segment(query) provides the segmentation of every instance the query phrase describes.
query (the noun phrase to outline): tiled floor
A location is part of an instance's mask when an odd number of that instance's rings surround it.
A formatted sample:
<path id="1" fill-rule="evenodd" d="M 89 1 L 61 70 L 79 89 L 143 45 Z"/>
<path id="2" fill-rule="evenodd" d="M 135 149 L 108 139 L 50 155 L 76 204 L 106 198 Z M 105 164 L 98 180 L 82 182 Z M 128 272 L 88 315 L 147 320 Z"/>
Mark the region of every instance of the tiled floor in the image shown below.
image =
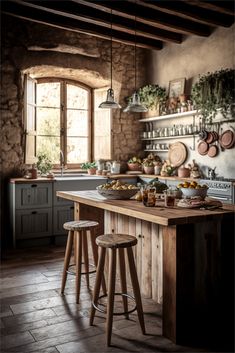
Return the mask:
<path id="1" fill-rule="evenodd" d="M 143 299 L 147 335 L 142 335 L 135 312 L 130 315 L 130 319 L 126 320 L 123 316 L 116 316 L 113 324 L 112 347 L 107 348 L 105 344 L 105 319 L 100 313 L 95 318 L 95 326 L 89 327 L 90 294 L 86 288 L 84 280 L 82 284 L 81 303 L 76 306 L 75 299 L 74 276 L 69 276 L 66 288 L 65 295 L 61 297 L 60 290 L 61 271 L 63 263 L 64 247 L 52 247 L 18 250 L 10 253 L 2 259 L 1 274 L 1 289 L 0 293 L 1 307 L 0 319 L 1 327 L 1 353 L 11 352 L 58 353 L 129 352 L 209 352 L 209 350 L 177 346 L 162 336 L 161 306 L 151 300 Z"/>

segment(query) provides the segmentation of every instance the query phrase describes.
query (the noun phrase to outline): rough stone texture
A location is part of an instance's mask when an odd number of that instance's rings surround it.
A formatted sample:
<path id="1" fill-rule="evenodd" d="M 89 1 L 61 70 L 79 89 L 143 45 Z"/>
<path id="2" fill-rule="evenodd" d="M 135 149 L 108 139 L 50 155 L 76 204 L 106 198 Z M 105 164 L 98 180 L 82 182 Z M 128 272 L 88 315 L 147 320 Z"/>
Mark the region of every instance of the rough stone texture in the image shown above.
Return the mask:
<path id="1" fill-rule="evenodd" d="M 41 77 L 50 76 L 77 79 L 93 88 L 105 87 L 110 85 L 110 42 L 89 35 L 68 31 L 9 17 L 3 17 L 2 35 L 1 90 L 1 128 L 2 154 L 1 158 L 3 175 L 12 176 L 16 174 L 21 174 L 26 166 L 23 163 L 23 155 L 24 127 L 22 121 L 22 82 L 23 74 L 28 72 L 35 77 Z M 143 127 L 138 121 L 138 114 L 123 113 L 122 111 L 113 111 L 113 159 L 127 160 L 130 156 L 141 152 L 142 146 L 140 138 L 140 131 Z M 113 42 L 113 85 L 116 98 L 124 108 L 126 104 L 125 98 L 133 93 L 134 87 L 134 51 L 133 47 Z M 145 67 L 144 62 L 146 50 L 138 49 L 137 54 L 138 87 L 145 83 Z"/>

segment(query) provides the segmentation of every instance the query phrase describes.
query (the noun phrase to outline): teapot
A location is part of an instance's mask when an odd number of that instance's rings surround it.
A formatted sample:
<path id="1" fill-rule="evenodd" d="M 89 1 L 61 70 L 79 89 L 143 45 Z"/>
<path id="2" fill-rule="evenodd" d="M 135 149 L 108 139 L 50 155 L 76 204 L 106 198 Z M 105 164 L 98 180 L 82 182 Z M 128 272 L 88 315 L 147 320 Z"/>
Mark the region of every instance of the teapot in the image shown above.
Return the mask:
<path id="1" fill-rule="evenodd" d="M 115 174 L 119 174 L 120 173 L 120 169 L 121 165 L 118 161 L 113 161 L 111 162 L 107 162 L 107 164 L 110 168 L 111 173 Z"/>

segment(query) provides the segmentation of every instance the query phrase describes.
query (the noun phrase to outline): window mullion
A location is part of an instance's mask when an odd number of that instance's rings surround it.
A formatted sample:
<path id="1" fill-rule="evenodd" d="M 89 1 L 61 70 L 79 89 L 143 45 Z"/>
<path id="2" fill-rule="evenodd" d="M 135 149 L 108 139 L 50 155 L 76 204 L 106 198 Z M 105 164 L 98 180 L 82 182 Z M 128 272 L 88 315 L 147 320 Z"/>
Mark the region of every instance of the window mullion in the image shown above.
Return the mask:
<path id="1" fill-rule="evenodd" d="M 66 84 L 65 82 L 61 82 L 61 115 L 60 113 L 61 119 L 61 150 L 63 151 L 64 157 L 64 162 L 66 166 L 67 164 L 67 122 L 67 113 L 66 94 Z"/>

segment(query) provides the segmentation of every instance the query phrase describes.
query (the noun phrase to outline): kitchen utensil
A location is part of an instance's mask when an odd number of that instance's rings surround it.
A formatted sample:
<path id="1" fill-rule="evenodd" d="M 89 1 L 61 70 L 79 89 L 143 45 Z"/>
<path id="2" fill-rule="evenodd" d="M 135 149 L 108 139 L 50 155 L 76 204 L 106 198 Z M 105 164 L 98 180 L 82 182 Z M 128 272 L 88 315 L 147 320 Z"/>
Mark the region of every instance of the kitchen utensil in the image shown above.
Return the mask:
<path id="1" fill-rule="evenodd" d="M 220 136 L 219 141 L 221 146 L 226 149 L 229 149 L 233 147 L 235 140 L 235 136 L 233 131 L 231 130 L 225 130 Z"/>
<path id="2" fill-rule="evenodd" d="M 186 178 L 190 176 L 190 169 L 183 166 L 181 166 L 178 170 L 178 177 L 182 178 Z"/>
<path id="3" fill-rule="evenodd" d="M 170 163 L 173 167 L 177 167 L 183 164 L 185 161 L 187 157 L 187 150 L 186 146 L 182 143 L 181 142 L 177 142 L 172 144 L 169 146 L 168 156 L 168 159 Z"/>
<path id="4" fill-rule="evenodd" d="M 198 145 L 198 146 L 197 148 L 200 155 L 206 155 L 209 148 L 209 146 L 207 142 L 203 141 L 201 141 Z"/>
<path id="5" fill-rule="evenodd" d="M 213 142 L 214 138 L 214 136 L 212 132 L 208 132 L 207 139 L 206 137 L 205 142 L 207 142 L 209 144 Z"/>
<path id="6" fill-rule="evenodd" d="M 209 157 L 213 158 L 214 157 L 218 154 L 218 147 L 215 145 L 211 145 L 209 148 L 207 153 Z"/>

